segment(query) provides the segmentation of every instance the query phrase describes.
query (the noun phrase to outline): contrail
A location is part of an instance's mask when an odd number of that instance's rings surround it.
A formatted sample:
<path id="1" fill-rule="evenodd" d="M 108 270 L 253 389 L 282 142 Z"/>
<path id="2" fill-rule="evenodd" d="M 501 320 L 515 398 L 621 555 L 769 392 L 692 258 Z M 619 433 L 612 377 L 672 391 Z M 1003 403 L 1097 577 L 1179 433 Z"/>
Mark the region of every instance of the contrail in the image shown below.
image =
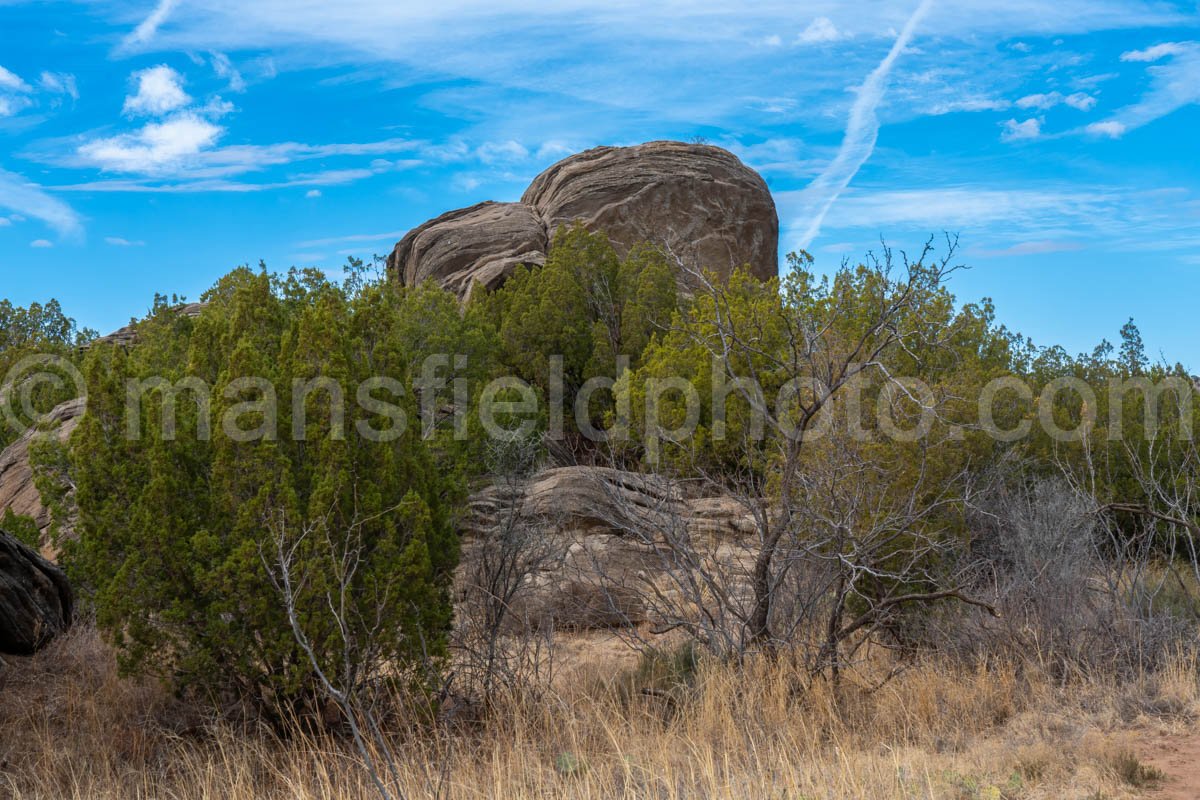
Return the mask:
<path id="1" fill-rule="evenodd" d="M 836 157 L 825 170 L 803 191 L 808 197 L 807 205 L 813 213 L 800 244 L 800 248 L 807 248 L 819 233 L 824 219 L 833 204 L 872 153 L 877 140 L 879 125 L 876 109 L 884 94 L 887 80 L 896 60 L 911 40 L 917 26 L 932 6 L 934 0 L 922 0 L 905 25 L 886 56 L 864 81 L 851 108 L 842 144 Z"/>
<path id="2" fill-rule="evenodd" d="M 137 28 L 124 38 L 121 44 L 121 50 L 129 49 L 137 45 L 144 44 L 152 39 L 158 29 L 165 21 L 178 2 L 178 0 L 159 0 L 158 4 L 151 13 Z"/>

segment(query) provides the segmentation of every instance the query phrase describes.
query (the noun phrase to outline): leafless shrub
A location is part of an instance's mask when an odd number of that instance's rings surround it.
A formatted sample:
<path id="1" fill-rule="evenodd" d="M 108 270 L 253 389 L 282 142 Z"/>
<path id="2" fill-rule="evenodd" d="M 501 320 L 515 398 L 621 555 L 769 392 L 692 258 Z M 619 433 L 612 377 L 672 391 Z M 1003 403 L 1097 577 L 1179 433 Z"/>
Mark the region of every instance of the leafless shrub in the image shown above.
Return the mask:
<path id="1" fill-rule="evenodd" d="M 538 466 L 538 447 L 534 441 L 491 441 L 487 455 L 495 502 L 487 512 L 490 524 L 466 542 L 458 589 L 457 623 L 451 645 L 456 654 L 456 680 L 487 707 L 492 705 L 497 693 L 547 684 L 553 668 L 553 625 L 543 625 L 534 606 L 525 602 L 538 575 L 561 559 L 561 541 L 553 536 L 550 523 L 526 514 L 525 499 L 529 479 Z"/>

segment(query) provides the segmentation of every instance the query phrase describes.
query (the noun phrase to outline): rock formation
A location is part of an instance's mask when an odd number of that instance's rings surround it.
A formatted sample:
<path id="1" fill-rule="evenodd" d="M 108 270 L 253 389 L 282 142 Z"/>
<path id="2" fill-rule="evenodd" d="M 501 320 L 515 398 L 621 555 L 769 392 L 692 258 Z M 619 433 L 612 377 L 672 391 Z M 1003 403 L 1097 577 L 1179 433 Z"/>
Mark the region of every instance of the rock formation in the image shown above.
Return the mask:
<path id="1" fill-rule="evenodd" d="M 70 626 L 73 610 L 73 594 L 64 574 L 55 566 L 44 559 L 35 551 L 7 533 L 0 531 L 0 653 L 14 655 L 29 655 Z"/>
<path id="2" fill-rule="evenodd" d="M 41 532 L 44 551 L 49 556 L 47 536 L 51 523 L 50 513 L 43 503 L 35 483 L 29 456 L 30 446 L 38 436 L 52 436 L 64 443 L 78 425 L 86 406 L 86 401 L 75 399 L 55 407 L 39 425 L 27 431 L 0 453 L 0 515 L 10 509 L 14 514 L 33 518 Z"/>
<path id="3" fill-rule="evenodd" d="M 405 285 L 415 285 L 432 278 L 445 288 L 462 296 L 477 282 L 489 289 L 496 288 L 518 265 L 544 264 L 547 241 L 545 228 L 533 209 L 520 203 L 486 203 L 446 213 L 410 231 L 396 247 L 388 263 Z"/>
<path id="4" fill-rule="evenodd" d="M 773 200 L 765 181 L 730 152 L 717 147 L 666 141 L 631 147 L 599 147 L 562 160 L 537 176 L 522 197 L 522 202 L 536 209 L 550 233 L 577 220 L 590 230 L 603 231 L 621 254 L 645 240 L 664 247 L 689 263 L 725 274 L 747 263 L 755 275 L 765 280 L 777 274 L 778 220 Z"/>
<path id="5" fill-rule="evenodd" d="M 629 147 L 598 147 L 562 160 L 534 179 L 519 203 L 486 203 L 447 213 L 413 229 L 396 246 L 387 263 L 391 277 L 409 286 L 431 278 L 463 297 L 476 282 L 488 288 L 497 288 L 518 265 L 541 265 L 557 229 L 578 221 L 590 230 L 604 232 L 621 255 L 643 241 L 663 248 L 689 265 L 698 265 L 725 274 L 747 263 L 754 275 L 766 279 L 777 275 L 778 220 L 773 200 L 765 181 L 730 152 L 714 146 L 664 141 Z"/>
<path id="6" fill-rule="evenodd" d="M 732 498 L 687 496 L 678 485 L 660 478 L 601 467 L 571 466 L 544 470 L 527 481 L 485 488 L 470 499 L 468 515 L 459 526 L 464 538 L 463 562 L 459 572 L 460 596 L 464 593 L 488 547 L 495 553 L 505 529 L 522 529 L 548 547 L 512 602 L 513 617 L 536 627 L 551 625 L 558 629 L 587 629 L 636 625 L 648 620 L 647 598 L 651 585 L 669 594 L 672 582 L 661 579 L 665 570 L 670 568 L 667 544 L 650 541 L 645 532 L 657 530 L 690 537 L 715 557 L 737 560 L 740 544 L 755 533 L 754 522 Z"/>
<path id="7" fill-rule="evenodd" d="M 86 349 L 96 344 L 104 344 L 109 343 L 128 347 L 136 341 L 137 327 L 136 322 L 88 343 L 83 349 Z M 198 316 L 205 307 L 205 303 L 188 303 L 179 306 L 176 310 L 179 315 L 194 318 Z"/>

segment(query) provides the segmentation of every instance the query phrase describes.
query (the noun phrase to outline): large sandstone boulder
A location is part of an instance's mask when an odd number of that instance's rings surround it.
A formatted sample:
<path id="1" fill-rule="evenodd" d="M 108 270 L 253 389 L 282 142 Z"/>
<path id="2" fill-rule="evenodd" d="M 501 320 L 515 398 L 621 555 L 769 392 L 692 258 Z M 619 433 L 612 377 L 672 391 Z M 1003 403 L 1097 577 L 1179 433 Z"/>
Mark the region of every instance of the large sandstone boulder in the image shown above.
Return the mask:
<path id="1" fill-rule="evenodd" d="M 475 281 L 489 289 L 495 288 L 520 265 L 542 265 L 548 245 L 545 228 L 533 209 L 519 203 L 486 202 L 464 209 L 448 212 L 413 229 L 398 243 L 389 260 L 389 270 L 406 285 L 415 285 L 434 278 L 441 286 L 464 296 Z"/>
<path id="2" fill-rule="evenodd" d="M 737 561 L 743 543 L 756 532 L 752 517 L 732 498 L 689 496 L 680 486 L 660 478 L 602 467 L 572 466 L 544 470 L 526 481 L 490 486 L 470 497 L 468 516 L 459 524 L 464 543 L 459 575 L 460 599 L 468 596 L 472 585 L 493 581 L 493 576 L 479 576 L 479 566 L 491 554 L 497 566 L 512 571 L 518 560 L 514 554 L 496 556 L 507 530 L 524 531 L 537 560 L 511 602 L 511 621 L 517 626 L 580 630 L 629 626 L 653 621 L 654 593 L 676 591 L 664 573 L 673 567 L 668 543 L 647 538 L 647 531 L 671 532 L 671 536 L 688 536 L 714 557 Z"/>
<path id="3" fill-rule="evenodd" d="M 779 229 L 775 205 L 765 181 L 730 152 L 714 146 L 667 141 L 658 141 L 632 147 L 598 147 L 562 160 L 536 177 L 521 200 L 537 210 L 549 232 L 579 220 L 587 229 L 603 231 L 621 254 L 643 241 L 662 246 L 688 263 L 726 274 L 747 263 L 755 275 L 765 280 L 776 276 Z"/>
<path id="4" fill-rule="evenodd" d="M 588 229 L 605 233 L 622 256 L 642 241 L 661 247 L 690 266 L 700 266 L 725 274 L 747 263 L 755 275 L 766 280 L 777 275 L 778 220 L 774 202 L 764 180 L 729 151 L 714 146 L 664 141 L 629 147 L 600 147 L 566 158 L 539 175 L 525 192 L 520 203 L 487 203 L 449 212 L 412 229 L 397 245 L 387 261 L 390 276 L 407 286 L 432 278 L 464 298 L 475 283 L 495 289 L 520 265 L 540 265 L 558 228 L 578 222 Z"/>
<path id="5" fill-rule="evenodd" d="M 47 534 L 52 522 L 49 510 L 43 503 L 35 484 L 29 457 L 30 446 L 38 436 L 53 436 L 60 442 L 65 442 L 78 425 L 86 406 L 86 401 L 75 399 L 55 407 L 39 425 L 27 431 L 0 453 L 0 516 L 10 509 L 14 514 L 33 518 L 41 533 L 44 552 L 50 554 Z"/>
<path id="6" fill-rule="evenodd" d="M 0 653 L 15 655 L 29 655 L 70 626 L 73 610 L 73 594 L 65 576 L 58 568 L 44 559 L 35 551 L 5 532 L 0 531 Z"/>

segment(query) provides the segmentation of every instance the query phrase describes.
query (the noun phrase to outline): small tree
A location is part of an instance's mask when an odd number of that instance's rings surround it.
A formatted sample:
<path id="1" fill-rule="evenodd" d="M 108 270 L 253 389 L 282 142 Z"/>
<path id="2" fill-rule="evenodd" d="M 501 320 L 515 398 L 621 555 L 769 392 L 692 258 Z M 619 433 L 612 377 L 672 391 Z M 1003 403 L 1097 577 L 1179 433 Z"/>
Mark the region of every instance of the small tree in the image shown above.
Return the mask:
<path id="1" fill-rule="evenodd" d="M 817 278 L 807 255 L 791 256 L 791 271 L 781 284 L 759 283 L 739 271 L 727 283 L 681 263 L 696 296 L 667 333 L 647 350 L 642 368 L 625 383 L 638 430 L 646 432 L 644 456 L 658 469 L 690 477 L 699 474 L 710 490 L 741 502 L 757 530 L 741 576 L 725 568 L 695 581 L 697 602 L 722 606 L 702 613 L 738 625 L 720 638 L 743 652 L 754 647 L 771 651 L 795 640 L 802 621 L 823 613 L 822 642 L 813 669 L 838 671 L 843 649 L 893 620 L 902 608 L 951 598 L 975 603 L 950 577 L 936 572 L 940 518 L 953 503 L 951 490 L 961 466 L 934 445 L 946 440 L 946 429 L 897 444 L 888 437 L 881 416 L 865 418 L 862 408 L 885 408 L 892 426 L 911 426 L 926 415 L 939 420 L 948 392 L 928 397 L 903 380 L 919 372 L 932 380 L 943 367 L 937 353 L 955 346 L 965 328 L 986 331 L 986 314 L 971 306 L 956 317 L 953 298 L 943 284 L 954 270 L 955 242 L 938 258 L 928 243 L 917 260 L 895 259 L 890 249 L 856 267 L 844 264 L 831 278 Z M 825 566 L 808 611 L 796 617 L 794 580 L 801 564 Z M 654 382 L 681 377 L 697 390 L 697 425 L 685 425 L 687 398 L 654 391 Z M 704 569 L 701 555 L 680 558 L 676 543 L 668 543 L 677 567 Z M 833 425 L 854 427 L 856 436 L 830 437 Z M 984 350 L 977 340 L 958 345 L 962 354 Z M 836 401 L 850 395 L 860 401 L 840 407 Z M 744 589 L 725 580 L 733 574 Z"/>
<path id="2" fill-rule="evenodd" d="M 310 271 L 279 278 L 242 268 L 223 279 L 205 296 L 208 306 L 196 320 L 156 315 L 139 325 L 139 343 L 131 349 L 96 346 L 86 359 L 90 409 L 71 441 L 80 539 L 65 550 L 66 562 L 95 605 L 99 624 L 116 642 L 123 668 L 162 675 L 177 686 L 247 703 L 277 721 L 308 712 L 325 691 L 319 674 L 345 676 L 351 693 L 383 662 L 419 682 L 444 655 L 451 614 L 448 590 L 458 551 L 449 511 L 462 495 L 461 485 L 438 467 L 424 442 L 411 397 L 384 396 L 391 411 L 355 403 L 355 389 L 375 375 L 407 379 L 412 353 L 398 333 L 405 323 L 403 294 L 387 286 L 365 285 L 353 294 Z M 283 551 L 294 588 L 285 605 L 269 579 Z M 133 403 L 129 399 L 130 386 L 161 377 Z M 211 399 L 190 390 L 190 378 L 212 386 Z M 320 387 L 296 398 L 296 385 Z M 298 622 L 306 639 L 297 642 L 293 623 Z M 338 614 L 328 614 L 331 596 Z"/>

